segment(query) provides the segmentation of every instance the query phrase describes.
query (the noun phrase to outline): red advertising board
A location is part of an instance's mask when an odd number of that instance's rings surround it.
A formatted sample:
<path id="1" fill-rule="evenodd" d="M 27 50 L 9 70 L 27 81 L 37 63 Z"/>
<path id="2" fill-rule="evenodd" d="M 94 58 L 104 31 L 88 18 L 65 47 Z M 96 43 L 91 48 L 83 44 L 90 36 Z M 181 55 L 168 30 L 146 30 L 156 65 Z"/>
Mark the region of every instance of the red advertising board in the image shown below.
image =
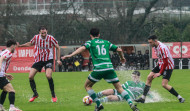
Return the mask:
<path id="1" fill-rule="evenodd" d="M 173 58 L 181 58 L 181 49 L 182 47 L 182 58 L 190 58 L 190 42 L 183 42 L 181 47 L 181 43 L 182 42 L 173 42 L 169 43 L 165 43 L 163 44 L 167 45 Z M 155 59 L 157 58 L 156 53 L 155 55 L 154 51 L 152 51 L 152 58 Z M 153 47 L 152 50 L 154 50 Z"/>
<path id="2" fill-rule="evenodd" d="M 20 48 L 16 48 L 16 49 L 11 60 L 9 67 L 7 71 L 7 73 L 27 73 L 31 70 L 30 69 L 34 62 L 34 56 L 33 58 L 34 52 L 34 47 L 18 47 Z M 7 48 L 4 46 L 0 46 L 0 53 L 1 51 L 1 50 Z M 43 68 L 42 72 L 46 71 Z"/>

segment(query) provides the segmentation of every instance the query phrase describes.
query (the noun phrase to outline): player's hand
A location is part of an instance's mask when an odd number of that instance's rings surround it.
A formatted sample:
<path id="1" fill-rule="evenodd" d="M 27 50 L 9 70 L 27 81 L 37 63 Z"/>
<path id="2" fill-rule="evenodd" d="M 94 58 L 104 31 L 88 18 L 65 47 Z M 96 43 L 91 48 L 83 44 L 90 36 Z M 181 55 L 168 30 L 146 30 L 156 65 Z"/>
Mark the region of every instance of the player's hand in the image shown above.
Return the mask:
<path id="1" fill-rule="evenodd" d="M 10 74 L 5 74 L 5 76 L 8 80 L 12 81 L 10 80 L 13 80 L 13 76 Z"/>
<path id="2" fill-rule="evenodd" d="M 58 65 L 60 65 L 61 67 L 62 63 L 60 60 L 59 60 L 57 60 Z"/>
<path id="3" fill-rule="evenodd" d="M 60 58 L 63 60 L 71 57 L 73 57 L 71 55 L 67 55 Z"/>
<path id="4" fill-rule="evenodd" d="M 161 76 L 161 74 L 160 73 L 156 73 L 153 77 L 154 78 Z"/>
<path id="5" fill-rule="evenodd" d="M 126 60 L 125 58 L 121 58 L 120 60 L 122 64 L 125 64 Z"/>
<path id="6" fill-rule="evenodd" d="M 19 47 L 20 46 L 19 42 L 16 42 L 16 46 Z"/>

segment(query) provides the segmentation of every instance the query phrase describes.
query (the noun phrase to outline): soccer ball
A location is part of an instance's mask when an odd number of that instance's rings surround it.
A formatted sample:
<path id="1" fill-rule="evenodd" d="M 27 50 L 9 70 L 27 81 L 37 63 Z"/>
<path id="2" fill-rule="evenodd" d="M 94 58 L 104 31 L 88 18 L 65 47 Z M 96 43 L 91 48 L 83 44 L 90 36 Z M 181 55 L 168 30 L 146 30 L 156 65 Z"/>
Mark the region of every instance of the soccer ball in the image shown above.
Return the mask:
<path id="1" fill-rule="evenodd" d="M 91 97 L 89 96 L 85 96 L 83 99 L 84 106 L 85 105 L 91 105 L 93 101 Z"/>

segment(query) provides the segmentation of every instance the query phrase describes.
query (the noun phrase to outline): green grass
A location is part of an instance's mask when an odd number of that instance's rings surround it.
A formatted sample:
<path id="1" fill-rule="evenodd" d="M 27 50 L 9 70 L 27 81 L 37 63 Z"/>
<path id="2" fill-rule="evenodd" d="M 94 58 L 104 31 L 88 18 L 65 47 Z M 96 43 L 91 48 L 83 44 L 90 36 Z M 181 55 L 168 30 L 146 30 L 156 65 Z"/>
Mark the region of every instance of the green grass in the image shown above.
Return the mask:
<path id="1" fill-rule="evenodd" d="M 58 97 L 58 103 L 51 103 L 51 96 L 48 81 L 47 81 L 44 73 L 38 73 L 35 77 L 35 81 L 37 85 L 37 90 L 39 94 L 39 98 L 31 103 L 27 102 L 32 95 L 32 91 L 30 87 L 27 73 L 21 73 L 13 74 L 15 79 L 11 82 L 16 92 L 16 98 L 15 105 L 24 111 L 89 111 L 93 111 L 95 106 L 94 102 L 91 106 L 84 106 L 82 102 L 82 98 L 87 95 L 87 94 L 84 88 L 84 83 L 90 72 L 65 72 L 61 73 L 55 72 L 53 76 L 55 87 L 56 96 Z M 154 80 L 152 86 L 151 90 L 156 90 L 161 96 L 171 101 L 165 101 L 153 103 L 138 104 L 139 109 L 142 111 L 190 111 L 190 70 L 174 70 L 172 75 L 170 84 L 178 91 L 180 95 L 184 97 L 186 100 L 184 104 L 179 103 L 175 96 L 172 95 L 161 86 L 161 77 Z M 115 102 L 113 103 L 103 103 L 104 107 L 104 111 L 129 111 L 130 109 L 126 102 Z M 113 88 L 112 84 L 109 84 L 102 80 L 94 85 L 93 89 L 97 92 L 109 88 Z M 122 82 L 130 79 L 130 71 L 118 71 L 118 76 Z M 148 70 L 141 71 L 141 80 L 146 82 L 146 78 L 150 71 Z M 7 110 L 9 107 L 8 95 L 4 105 Z"/>

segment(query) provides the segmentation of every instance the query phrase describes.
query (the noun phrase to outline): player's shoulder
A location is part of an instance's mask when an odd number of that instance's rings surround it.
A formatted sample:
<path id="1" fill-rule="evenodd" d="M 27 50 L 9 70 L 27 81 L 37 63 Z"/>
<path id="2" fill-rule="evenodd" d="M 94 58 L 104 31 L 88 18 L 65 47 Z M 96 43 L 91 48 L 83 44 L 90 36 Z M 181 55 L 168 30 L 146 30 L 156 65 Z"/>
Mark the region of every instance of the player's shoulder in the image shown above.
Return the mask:
<path id="1" fill-rule="evenodd" d="M 12 55 L 12 53 L 8 50 L 7 49 L 3 51 L 0 53 L 1 58 L 2 56 L 7 57 L 11 57 Z"/>
<path id="2" fill-rule="evenodd" d="M 54 36 L 47 34 L 47 37 L 54 38 Z"/>
<path id="3" fill-rule="evenodd" d="M 159 41 L 159 47 L 162 48 L 167 48 L 167 46 L 163 43 Z"/>
<path id="4" fill-rule="evenodd" d="M 36 38 L 40 36 L 41 35 L 38 34 L 34 35 L 33 39 L 34 38 Z"/>
<path id="5" fill-rule="evenodd" d="M 92 40 L 88 40 L 85 42 L 90 43 L 92 42 Z"/>

